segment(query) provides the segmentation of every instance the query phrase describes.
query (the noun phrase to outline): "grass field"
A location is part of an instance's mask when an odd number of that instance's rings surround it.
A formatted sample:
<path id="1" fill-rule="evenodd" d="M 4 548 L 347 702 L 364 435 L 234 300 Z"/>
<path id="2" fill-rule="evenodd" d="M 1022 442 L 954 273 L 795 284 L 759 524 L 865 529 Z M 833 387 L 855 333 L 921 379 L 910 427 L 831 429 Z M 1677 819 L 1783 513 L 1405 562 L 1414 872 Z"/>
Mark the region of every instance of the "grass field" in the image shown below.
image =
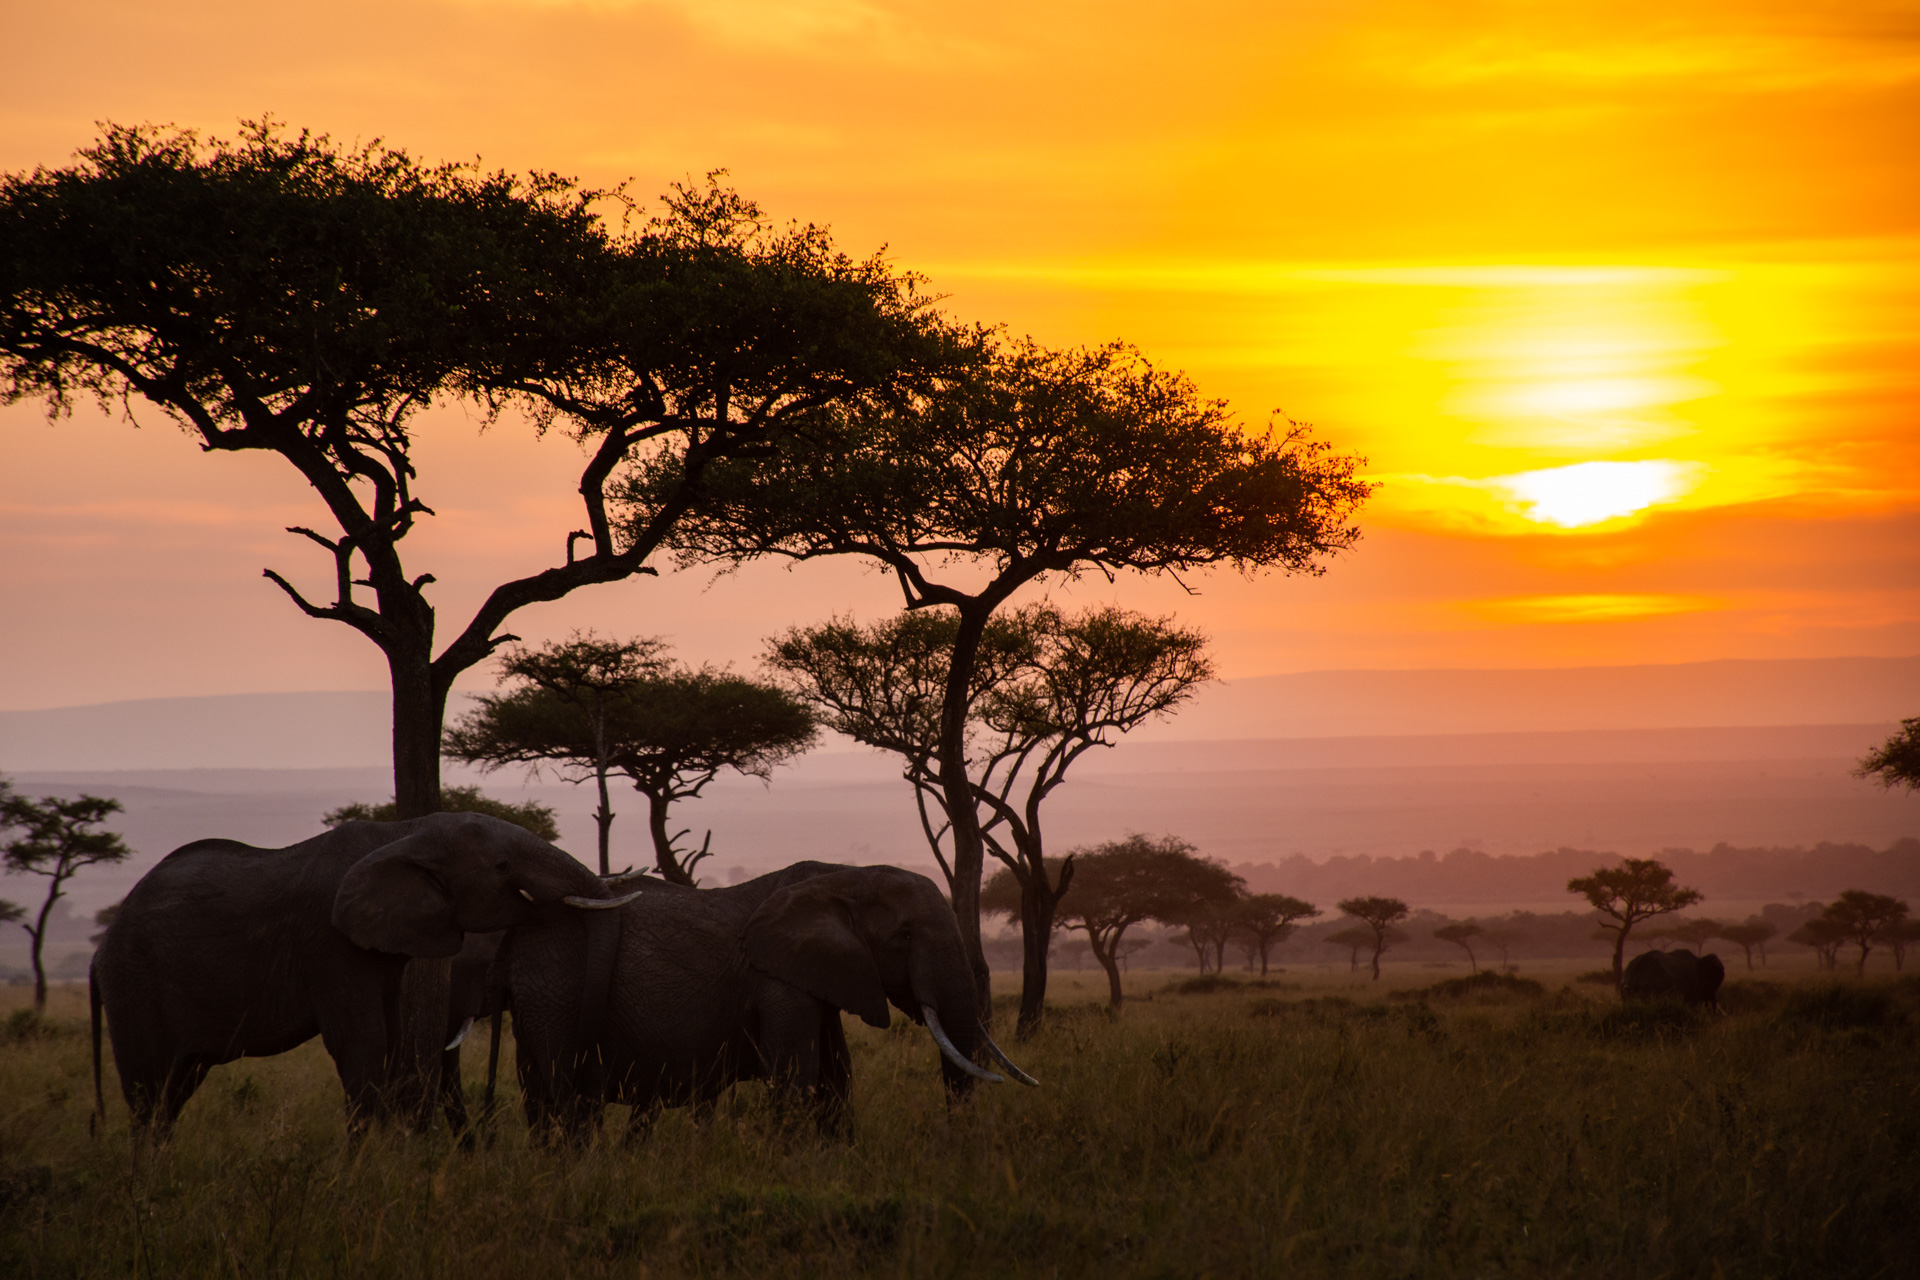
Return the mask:
<path id="1" fill-rule="evenodd" d="M 855 1136 L 839 1142 L 779 1123 L 759 1086 L 745 1086 L 702 1128 L 673 1112 L 643 1145 L 623 1145 L 618 1114 L 586 1151 L 531 1150 L 512 1105 L 489 1146 L 463 1151 L 446 1136 L 379 1135 L 349 1150 L 337 1081 L 316 1040 L 292 1054 L 219 1068 L 184 1112 L 175 1142 L 134 1162 L 110 1064 L 106 1131 L 89 1140 L 90 1086 L 83 989 L 61 988 L 44 1025 L 17 1017 L 0 1032 L 0 1274 L 11 1276 L 574 1276 L 783 1275 L 1901 1277 L 1920 1271 L 1920 979 L 1733 981 L 1718 1020 L 1671 1007 L 1619 1008 L 1604 988 L 1547 977 L 1456 992 L 1429 988 L 1445 975 L 1408 965 L 1377 986 L 1321 971 L 1183 992 L 1188 973 L 1134 973 L 1125 1016 L 1113 1022 L 1098 1005 L 1100 974 L 1059 974 L 1050 1026 L 1014 1053 L 1045 1087 L 994 1086 L 949 1111 L 938 1088 L 934 1048 L 915 1027 L 876 1033 L 848 1019 L 855 1057 Z"/>

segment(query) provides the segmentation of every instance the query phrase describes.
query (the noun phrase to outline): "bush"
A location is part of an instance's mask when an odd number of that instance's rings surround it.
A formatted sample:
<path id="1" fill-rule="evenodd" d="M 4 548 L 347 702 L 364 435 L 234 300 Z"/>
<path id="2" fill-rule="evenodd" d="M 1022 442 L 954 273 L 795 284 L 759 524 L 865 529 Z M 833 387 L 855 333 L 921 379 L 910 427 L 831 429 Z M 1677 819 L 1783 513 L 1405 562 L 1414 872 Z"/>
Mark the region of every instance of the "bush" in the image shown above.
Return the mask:
<path id="1" fill-rule="evenodd" d="M 1609 986 L 1615 986 L 1615 978 L 1612 969 L 1602 969 L 1580 973 L 1574 980 L 1575 982 Z"/>
<path id="2" fill-rule="evenodd" d="M 1891 1021 L 1893 1006 L 1892 993 L 1882 987 L 1840 983 L 1830 983 L 1795 990 L 1789 994 L 1781 1015 L 1784 1021 L 1830 1030 L 1885 1027 Z"/>
<path id="3" fill-rule="evenodd" d="M 1468 997 L 1520 998 L 1531 999 L 1545 995 L 1545 987 L 1537 981 L 1494 972 L 1490 970 L 1468 976 L 1444 980 L 1420 992 L 1395 993 L 1399 999 L 1423 999 L 1429 996 L 1448 999 L 1460 999 Z"/>
<path id="4" fill-rule="evenodd" d="M 1607 1009 L 1595 1023 L 1595 1031 L 1603 1039 L 1630 1041 L 1662 1041 L 1686 1036 L 1704 1027 L 1708 1020 L 1708 1014 L 1672 997 L 1632 1002 Z"/>
<path id="5" fill-rule="evenodd" d="M 1244 984 L 1240 980 L 1217 974 L 1206 974 L 1173 983 L 1171 989 L 1176 992 L 1185 995 L 1202 995 L 1241 989 Z"/>

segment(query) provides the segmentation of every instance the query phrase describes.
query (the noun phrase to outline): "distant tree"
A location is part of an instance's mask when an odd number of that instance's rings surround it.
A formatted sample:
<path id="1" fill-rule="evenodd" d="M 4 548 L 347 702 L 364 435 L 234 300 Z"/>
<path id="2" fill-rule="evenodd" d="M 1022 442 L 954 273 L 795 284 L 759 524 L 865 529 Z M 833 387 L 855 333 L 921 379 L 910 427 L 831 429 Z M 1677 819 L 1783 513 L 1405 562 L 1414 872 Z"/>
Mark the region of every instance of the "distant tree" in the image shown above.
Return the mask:
<path id="1" fill-rule="evenodd" d="M 940 709 L 940 783 L 952 832 L 952 902 L 976 975 L 983 1019 L 991 1019 L 990 981 L 980 944 L 979 903 L 987 849 L 974 782 L 964 765 L 974 668 L 988 621 L 1023 589 L 1045 580 L 1127 572 L 1185 575 L 1217 565 L 1312 574 L 1359 536 L 1349 521 L 1372 487 L 1357 476 L 1358 459 L 1331 454 L 1298 423 L 1245 431 L 1221 402 L 1204 399 L 1184 376 L 1158 368 L 1125 343 L 1069 351 L 983 333 L 971 360 L 929 394 L 870 402 L 814 416 L 798 450 L 715 465 L 698 508 L 673 536 L 685 557 L 731 563 L 768 555 L 799 560 L 850 554 L 876 559 L 894 578 L 910 611 L 945 605 L 957 616 Z M 632 494 L 643 511 L 658 488 L 679 484 L 669 465 L 643 478 Z"/>
<path id="2" fill-rule="evenodd" d="M 679 839 L 688 833 L 669 831 L 669 808 L 675 800 L 697 797 L 722 770 L 766 780 L 774 768 L 812 747 L 818 732 L 812 709 L 780 687 L 708 668 L 693 670 L 681 668 L 644 681 L 631 700 L 616 764 L 649 803 L 649 822 L 659 874 L 670 882 L 693 886 L 695 866 L 711 853 L 707 841 L 697 850 L 680 850 Z"/>
<path id="3" fill-rule="evenodd" d="M 1825 908 L 1820 918 L 1848 943 L 1860 947 L 1856 973 L 1863 974 L 1865 961 L 1873 945 L 1882 941 L 1886 931 L 1908 917 L 1908 904 L 1891 896 L 1874 894 L 1860 890 L 1847 890 Z"/>
<path id="4" fill-rule="evenodd" d="M 1920 942 L 1920 919 L 1902 918 L 1891 922 L 1883 930 L 1879 938 L 1892 951 L 1897 971 L 1903 971 L 1905 955 L 1908 947 L 1916 942 Z"/>
<path id="5" fill-rule="evenodd" d="M 1808 947 L 1815 951 L 1818 965 L 1822 969 L 1833 970 L 1837 965 L 1837 952 L 1848 940 L 1847 935 L 1836 923 L 1823 917 L 1816 917 L 1804 922 L 1785 937 L 1787 941 Z"/>
<path id="6" fill-rule="evenodd" d="M 1376 935 L 1372 929 L 1364 926 L 1354 926 L 1327 934 L 1322 941 L 1330 945 L 1350 948 L 1350 972 L 1357 972 L 1359 953 L 1375 945 Z"/>
<path id="7" fill-rule="evenodd" d="M 1473 939 L 1484 934 L 1485 930 L 1479 925 L 1470 921 L 1451 923 L 1435 930 L 1434 937 L 1460 946 L 1468 955 L 1473 972 L 1478 973 L 1477 962 L 1472 945 Z"/>
<path id="8" fill-rule="evenodd" d="M 1077 869 L 1059 910 L 1062 924 L 1085 931 L 1094 955 L 1110 979 L 1110 1010 L 1117 1014 L 1123 1005 L 1117 949 L 1127 929 L 1148 919 L 1168 922 L 1184 918 L 1200 903 L 1231 901 L 1241 890 L 1244 882 L 1222 865 L 1198 856 L 1192 846 L 1174 836 L 1152 839 L 1139 834 L 1072 854 Z M 995 901 L 1005 901 L 1014 886 L 1009 882 Z M 1012 881 L 1011 871 L 1003 870 L 995 875 Z"/>
<path id="9" fill-rule="evenodd" d="M 1589 876 L 1570 879 L 1567 891 L 1585 896 L 1594 909 L 1614 921 L 1611 925 L 1602 920 L 1601 929 L 1613 942 L 1613 969 L 1616 991 L 1623 977 L 1625 943 L 1634 926 L 1642 920 L 1682 910 L 1701 901 L 1704 896 L 1696 890 L 1674 886 L 1672 870 L 1655 860 L 1626 858 L 1619 867 L 1598 869 Z"/>
<path id="10" fill-rule="evenodd" d="M 557 841 L 559 834 L 555 812 L 552 808 L 531 800 L 516 804 L 485 795 L 476 786 L 455 786 L 442 789 L 440 796 L 441 811 L 453 813 L 480 813 L 519 825 L 540 839 L 550 842 Z M 381 803 L 353 802 L 322 815 L 323 824 L 330 828 L 352 821 L 399 821 L 397 803 L 391 799 Z"/>
<path id="11" fill-rule="evenodd" d="M 1300 899 L 1281 894 L 1253 894 L 1241 898 L 1236 905 L 1235 933 L 1249 947 L 1250 957 L 1257 954 L 1261 976 L 1267 977 L 1272 949 L 1283 943 L 1293 930 L 1297 921 L 1321 915 L 1319 908 Z"/>
<path id="12" fill-rule="evenodd" d="M 1225 950 L 1234 935 L 1238 922 L 1240 899 L 1197 902 L 1190 910 L 1173 923 L 1184 925 L 1186 930 L 1175 939 L 1195 949 L 1201 974 L 1223 972 Z"/>
<path id="13" fill-rule="evenodd" d="M 1877 778 L 1888 789 L 1901 785 L 1909 790 L 1920 789 L 1920 717 L 1903 719 L 1900 731 L 1862 758 L 1854 772 L 1860 778 Z"/>
<path id="14" fill-rule="evenodd" d="M 84 794 L 70 801 L 51 796 L 35 801 L 10 791 L 0 797 L 0 830 L 20 831 L 0 847 L 6 874 L 32 874 L 48 878 L 48 890 L 33 924 L 26 924 L 23 911 L 18 921 L 30 936 L 30 957 L 35 979 L 35 1011 L 45 1010 L 47 994 L 44 953 L 48 918 L 67 881 L 89 866 L 121 862 L 133 853 L 117 833 L 92 830 L 123 807 L 116 800 Z"/>
<path id="15" fill-rule="evenodd" d="M 614 641 L 576 632 L 569 640 L 534 649 L 509 649 L 501 660 L 501 680 L 519 683 L 506 693 L 480 696 L 476 707 L 444 733 L 443 754 L 489 771 L 511 764 L 553 767 L 563 780 L 576 784 L 591 778 L 597 783 L 598 862 L 601 876 L 610 874 L 610 828 L 615 815 L 610 806 L 607 777 L 615 768 L 634 695 L 644 680 L 663 671 L 662 642 L 652 639 Z"/>
<path id="16" fill-rule="evenodd" d="M 1373 896 L 1363 896 L 1340 901 L 1337 905 L 1339 910 L 1364 922 L 1373 933 L 1372 976 L 1376 981 L 1379 976 L 1380 955 L 1391 945 L 1389 927 L 1410 915 L 1410 909 L 1405 902 L 1396 898 Z"/>
<path id="17" fill-rule="evenodd" d="M 1507 923 L 1493 925 L 1485 930 L 1483 936 L 1487 944 L 1495 949 L 1500 955 L 1501 965 L 1504 970 L 1512 971 L 1511 951 L 1514 946 L 1528 937 L 1528 931 L 1516 924 Z"/>
<path id="18" fill-rule="evenodd" d="M 96 911 L 94 918 L 98 931 L 89 936 L 89 941 L 97 948 L 103 940 L 106 931 L 116 917 L 124 900 L 113 903 Z"/>
<path id="19" fill-rule="evenodd" d="M 1677 921 L 1663 931 L 1665 937 L 1681 943 L 1691 949 L 1697 950 L 1714 937 L 1721 936 L 1721 923 L 1705 917 Z"/>
<path id="20" fill-rule="evenodd" d="M 1042 807 L 1078 758 L 1183 703 L 1212 674 L 1199 633 L 1113 607 L 1071 615 L 1040 603 L 993 615 L 979 638 L 970 692 L 966 767 L 977 806 L 987 814 L 979 829 L 988 852 L 1010 870 L 1021 889 L 1022 987 L 1018 1032 L 1030 1035 L 1043 1017 L 1049 953 L 1058 905 L 1075 864 L 1045 858 Z M 948 668 L 961 619 L 951 610 L 907 612 L 863 628 L 846 620 L 790 631 L 770 645 L 766 661 L 839 732 L 899 756 L 931 851 L 952 887 L 955 877 L 948 847 L 953 834 L 940 755 Z"/>
<path id="21" fill-rule="evenodd" d="M 1744 922 L 1723 924 L 1719 926 L 1716 935 L 1744 948 L 1747 968 L 1751 971 L 1754 967 L 1753 951 L 1756 946 L 1760 948 L 1762 963 L 1766 964 L 1765 943 L 1779 933 L 1778 926 L 1756 918 L 1752 918 Z"/>

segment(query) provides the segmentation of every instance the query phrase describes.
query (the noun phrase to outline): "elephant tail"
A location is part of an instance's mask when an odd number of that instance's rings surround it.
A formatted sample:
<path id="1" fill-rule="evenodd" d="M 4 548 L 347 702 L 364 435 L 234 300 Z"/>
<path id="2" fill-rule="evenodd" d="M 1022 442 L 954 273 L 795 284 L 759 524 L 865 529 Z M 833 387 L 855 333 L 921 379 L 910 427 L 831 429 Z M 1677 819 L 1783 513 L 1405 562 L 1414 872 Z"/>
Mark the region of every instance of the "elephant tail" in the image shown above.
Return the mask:
<path id="1" fill-rule="evenodd" d="M 491 1029 L 484 1099 L 481 1113 L 483 1126 L 489 1123 L 494 1112 L 498 1062 L 502 1030 L 503 1010 L 496 1007 L 491 1016 Z"/>
<path id="2" fill-rule="evenodd" d="M 89 987 L 92 1049 L 92 1067 L 95 1098 L 95 1108 L 89 1119 L 89 1136 L 96 1135 L 104 1120 L 104 1100 L 102 1082 L 102 1022 L 103 1002 L 97 975 L 97 958 L 89 964 Z"/>

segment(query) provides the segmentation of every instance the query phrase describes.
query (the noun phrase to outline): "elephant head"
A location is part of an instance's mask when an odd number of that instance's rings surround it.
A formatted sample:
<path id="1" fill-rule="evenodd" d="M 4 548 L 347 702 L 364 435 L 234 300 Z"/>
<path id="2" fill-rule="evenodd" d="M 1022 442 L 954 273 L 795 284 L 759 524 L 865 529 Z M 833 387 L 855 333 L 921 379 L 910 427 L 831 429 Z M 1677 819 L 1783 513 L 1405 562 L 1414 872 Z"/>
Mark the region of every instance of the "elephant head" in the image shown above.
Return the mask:
<path id="1" fill-rule="evenodd" d="M 975 1078 L 998 1082 L 1004 1078 L 975 1065 L 970 1057 L 982 1049 L 1022 1083 L 1038 1084 L 1009 1060 L 979 1021 L 974 977 L 952 911 L 932 880 L 892 866 L 838 870 L 794 883 L 772 894 L 750 917 L 743 939 L 747 960 L 755 968 L 882 1029 L 890 1024 L 889 1003 L 929 1029 L 945 1060 L 943 1071 L 950 1089 L 965 1090 Z"/>
<path id="2" fill-rule="evenodd" d="M 511 823 L 481 814 L 437 814 L 418 820 L 411 832 L 367 854 L 346 873 L 336 893 L 331 922 L 358 946 L 420 958 L 448 958 L 460 953 L 466 934 L 497 933 L 523 923 L 544 904 L 560 903 L 588 910 L 621 906 L 628 898 L 614 897 L 601 880 L 571 856 Z"/>

